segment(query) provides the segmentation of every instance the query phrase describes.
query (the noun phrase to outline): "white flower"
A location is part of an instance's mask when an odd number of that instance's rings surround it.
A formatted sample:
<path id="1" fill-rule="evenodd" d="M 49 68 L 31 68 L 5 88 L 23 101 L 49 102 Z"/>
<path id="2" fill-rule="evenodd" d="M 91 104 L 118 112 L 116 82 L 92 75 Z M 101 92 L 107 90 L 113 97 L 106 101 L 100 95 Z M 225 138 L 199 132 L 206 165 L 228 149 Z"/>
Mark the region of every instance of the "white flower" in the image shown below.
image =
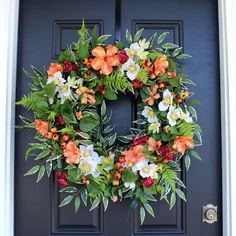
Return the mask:
<path id="1" fill-rule="evenodd" d="M 92 160 L 96 162 L 98 164 L 100 164 L 102 160 L 101 159 L 98 154 L 94 150 L 93 144 L 87 146 L 83 145 L 80 145 L 81 156 L 81 160 Z"/>
<path id="2" fill-rule="evenodd" d="M 68 83 L 61 85 L 56 87 L 56 91 L 58 91 L 58 95 L 57 97 L 61 99 L 61 104 L 63 104 L 66 99 L 70 99 L 71 95 L 71 92 L 70 87 Z"/>
<path id="3" fill-rule="evenodd" d="M 151 177 L 153 179 L 157 179 L 158 177 L 157 170 L 156 172 L 157 168 L 157 165 L 155 164 L 148 164 L 148 162 L 146 161 L 142 161 L 136 164 L 137 171 L 138 170 L 140 175 L 142 178 Z"/>
<path id="4" fill-rule="evenodd" d="M 159 133 L 159 127 L 162 125 L 157 121 L 155 122 L 150 124 L 148 130 L 149 128 L 149 132 L 150 131 L 153 133 Z"/>
<path id="5" fill-rule="evenodd" d="M 144 60 L 148 59 L 147 58 L 148 52 L 146 51 L 140 50 L 142 51 L 139 51 L 138 55 L 139 59 Z"/>
<path id="6" fill-rule="evenodd" d="M 170 125 L 172 126 L 176 125 L 177 118 L 178 120 L 180 117 L 180 113 L 179 109 L 176 109 L 172 106 L 171 106 L 168 113 L 167 112 L 167 117 Z"/>
<path id="7" fill-rule="evenodd" d="M 140 66 L 137 64 L 131 59 L 129 59 L 126 63 L 122 65 L 123 70 L 128 72 L 126 72 L 127 74 L 127 76 L 132 82 L 135 78 L 136 80 L 136 77 L 140 69 Z"/>
<path id="8" fill-rule="evenodd" d="M 140 50 L 142 50 L 138 43 L 137 42 L 132 44 L 131 43 L 130 48 L 125 48 L 125 50 L 127 54 L 129 57 L 130 58 L 135 59 L 133 58 L 137 57 L 138 54 Z"/>
<path id="9" fill-rule="evenodd" d="M 188 122 L 193 122 L 192 116 L 191 118 L 190 115 L 189 111 L 186 111 L 186 113 L 180 108 L 179 107 L 180 115 L 180 119 L 185 120 L 183 121 L 190 123 Z"/>
<path id="10" fill-rule="evenodd" d="M 58 86 L 62 86 L 65 81 L 65 80 L 66 79 L 62 78 L 62 74 L 59 70 L 58 72 L 54 73 L 53 77 L 49 77 L 47 81 L 47 85 L 48 84 L 52 82 L 54 82 L 54 84 Z"/>
<path id="11" fill-rule="evenodd" d="M 145 106 L 143 112 L 142 110 L 142 114 L 146 119 L 147 117 L 148 122 L 151 123 L 158 122 L 157 118 L 152 108 L 147 106 Z"/>
<path id="12" fill-rule="evenodd" d="M 73 88 L 78 88 L 78 79 L 77 78 L 68 76 L 67 78 L 69 86 Z"/>
<path id="13" fill-rule="evenodd" d="M 149 45 L 149 41 L 147 41 L 147 43 L 145 38 L 141 40 L 139 40 L 139 46 L 140 46 L 142 50 L 148 49 Z"/>
<path id="14" fill-rule="evenodd" d="M 80 168 L 82 172 L 85 176 L 90 174 L 94 176 L 92 177 L 96 177 L 95 178 L 99 176 L 101 174 L 96 170 L 97 168 L 98 163 L 95 161 L 91 159 L 86 159 L 88 160 L 82 160 L 79 165 L 79 169 Z"/>
<path id="15" fill-rule="evenodd" d="M 173 100 L 173 96 L 169 90 L 167 88 L 163 93 L 163 100 L 160 102 L 158 106 L 160 111 L 166 111 L 172 104 Z"/>
<path id="16" fill-rule="evenodd" d="M 125 182 L 124 185 L 125 187 L 131 189 L 133 191 L 135 188 L 135 183 L 133 182 Z"/>
<path id="17" fill-rule="evenodd" d="M 117 69 L 117 74 L 119 77 L 123 77 L 124 73 L 124 71 L 122 66 L 118 66 Z"/>

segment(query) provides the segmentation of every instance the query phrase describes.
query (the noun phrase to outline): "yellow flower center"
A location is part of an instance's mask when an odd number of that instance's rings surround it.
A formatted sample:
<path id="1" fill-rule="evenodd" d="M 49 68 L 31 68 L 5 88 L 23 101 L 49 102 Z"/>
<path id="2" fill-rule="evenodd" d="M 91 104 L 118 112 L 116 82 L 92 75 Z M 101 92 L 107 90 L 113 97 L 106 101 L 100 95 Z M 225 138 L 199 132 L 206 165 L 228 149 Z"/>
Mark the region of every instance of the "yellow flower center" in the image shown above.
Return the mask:
<path id="1" fill-rule="evenodd" d="M 82 168 L 84 172 L 86 172 L 90 171 L 91 167 L 89 164 L 84 164 Z"/>
<path id="2" fill-rule="evenodd" d="M 158 129 L 158 125 L 155 123 L 154 122 L 151 126 L 152 129 Z"/>
<path id="3" fill-rule="evenodd" d="M 59 78 L 55 78 L 54 80 L 54 84 L 57 85 L 60 83 L 60 79 Z"/>
<path id="4" fill-rule="evenodd" d="M 142 169 L 144 173 L 148 173 L 149 172 L 149 168 L 147 167 L 146 167 L 142 168 Z"/>
<path id="5" fill-rule="evenodd" d="M 135 49 L 130 49 L 130 56 L 133 57 L 134 57 L 136 53 Z"/>
<path id="6" fill-rule="evenodd" d="M 88 157 L 91 156 L 91 151 L 90 150 L 86 150 L 83 155 L 84 157 Z"/>
<path id="7" fill-rule="evenodd" d="M 155 115 L 155 113 L 151 110 L 149 111 L 148 112 L 148 117 L 153 118 Z"/>
<path id="8" fill-rule="evenodd" d="M 181 112 L 181 117 L 182 119 L 186 119 L 187 117 L 187 115 L 183 112 Z"/>
<path id="9" fill-rule="evenodd" d="M 176 113 L 172 112 L 170 116 L 171 119 L 173 120 L 177 120 L 178 119 L 178 115 L 177 117 Z"/>
<path id="10" fill-rule="evenodd" d="M 170 105 L 171 103 L 171 98 L 170 97 L 166 97 L 164 98 L 164 102 L 166 105 Z"/>
<path id="11" fill-rule="evenodd" d="M 63 93 L 67 92 L 68 89 L 66 85 L 64 85 L 60 87 L 60 91 Z"/>
<path id="12" fill-rule="evenodd" d="M 131 66 L 130 66 L 129 70 L 131 71 L 129 72 L 133 72 L 132 73 L 136 71 L 136 67 L 133 65 Z"/>

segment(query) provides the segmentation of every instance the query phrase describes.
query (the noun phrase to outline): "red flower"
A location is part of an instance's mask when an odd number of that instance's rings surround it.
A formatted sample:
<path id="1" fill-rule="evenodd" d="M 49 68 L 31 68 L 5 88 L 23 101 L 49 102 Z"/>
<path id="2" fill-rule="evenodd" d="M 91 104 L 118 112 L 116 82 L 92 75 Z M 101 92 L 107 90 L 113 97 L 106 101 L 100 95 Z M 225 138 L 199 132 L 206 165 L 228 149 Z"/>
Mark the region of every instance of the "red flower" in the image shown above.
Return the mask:
<path id="1" fill-rule="evenodd" d="M 158 151 L 159 155 L 163 156 L 167 158 L 167 160 L 173 160 L 176 156 L 175 152 L 174 154 L 173 152 L 173 148 L 170 146 L 161 145 L 160 149 Z"/>
<path id="2" fill-rule="evenodd" d="M 132 81 L 132 85 L 135 90 L 138 90 L 142 88 L 143 87 L 143 83 L 137 79 L 136 79 Z"/>
<path id="3" fill-rule="evenodd" d="M 76 63 L 72 63 L 66 60 L 65 59 L 64 64 L 63 71 L 66 73 L 70 73 L 72 70 L 75 71 L 78 69 L 78 65 Z"/>
<path id="4" fill-rule="evenodd" d="M 61 114 L 60 115 L 56 117 L 55 122 L 57 125 L 65 126 L 64 125 L 66 124 Z"/>
<path id="5" fill-rule="evenodd" d="M 174 160 L 174 159 L 176 156 L 176 154 L 172 152 L 170 152 L 166 154 L 166 158 L 169 160 Z"/>
<path id="6" fill-rule="evenodd" d="M 64 187 L 68 186 L 68 181 L 67 177 L 68 179 L 68 174 L 66 173 L 62 173 L 64 172 L 57 171 L 56 174 L 57 178 L 58 176 L 57 182 L 59 186 Z"/>
<path id="7" fill-rule="evenodd" d="M 105 85 L 103 84 L 98 87 L 98 91 L 99 91 L 101 95 L 105 95 Z"/>
<path id="8" fill-rule="evenodd" d="M 148 135 L 144 135 L 139 137 L 134 137 L 133 142 L 134 145 L 142 145 L 146 144 L 149 139 L 149 136 Z"/>
<path id="9" fill-rule="evenodd" d="M 117 54 L 119 58 L 120 63 L 123 64 L 126 62 L 127 62 L 127 61 L 129 58 L 125 50 L 123 48 L 122 50 L 117 53 Z"/>
<path id="10" fill-rule="evenodd" d="M 142 184 L 147 188 L 149 188 L 156 183 L 155 180 L 150 177 L 148 177 L 142 180 Z"/>

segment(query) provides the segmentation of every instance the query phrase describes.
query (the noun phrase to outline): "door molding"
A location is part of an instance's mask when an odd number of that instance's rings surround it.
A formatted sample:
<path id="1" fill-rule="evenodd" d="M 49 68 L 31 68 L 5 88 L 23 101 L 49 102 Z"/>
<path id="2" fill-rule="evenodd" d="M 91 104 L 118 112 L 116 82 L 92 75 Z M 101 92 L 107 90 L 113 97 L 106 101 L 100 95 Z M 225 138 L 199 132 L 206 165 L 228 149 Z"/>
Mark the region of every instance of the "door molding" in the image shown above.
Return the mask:
<path id="1" fill-rule="evenodd" d="M 0 73 L 1 77 L 0 84 L 0 105 L 1 109 L 0 122 L 0 128 L 1 132 L 0 139 L 1 148 L 0 165 L 0 221 L 2 225 L 0 227 L 0 235 L 9 236 L 14 236 L 14 139 L 15 103 L 16 76 L 17 62 L 17 48 L 18 24 L 19 0 L 9 0 L 7 1 L 0 1 L 0 28 L 2 33 L 0 35 Z M 236 33 L 235 29 L 236 21 L 236 2 L 233 0 L 218 0 L 219 30 L 220 71 L 221 97 L 221 118 L 222 150 L 222 169 L 223 203 L 223 236 L 229 236 L 236 235 L 236 224 L 231 224 L 236 221 L 236 184 L 233 185 L 233 180 L 236 179 L 236 150 L 234 147 L 234 135 L 236 132 L 236 82 L 235 64 L 236 60 Z"/>

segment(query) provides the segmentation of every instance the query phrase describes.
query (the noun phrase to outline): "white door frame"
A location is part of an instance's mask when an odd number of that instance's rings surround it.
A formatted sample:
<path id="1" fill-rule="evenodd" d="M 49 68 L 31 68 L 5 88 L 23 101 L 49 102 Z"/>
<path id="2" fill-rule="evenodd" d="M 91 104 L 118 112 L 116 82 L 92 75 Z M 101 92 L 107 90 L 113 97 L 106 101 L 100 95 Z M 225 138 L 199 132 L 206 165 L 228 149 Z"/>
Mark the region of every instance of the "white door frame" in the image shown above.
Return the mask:
<path id="1" fill-rule="evenodd" d="M 14 236 L 14 143 L 15 98 L 16 78 L 17 54 L 18 19 L 19 5 L 19 0 L 0 0 L 0 27 L 1 31 L 0 36 L 0 105 L 1 112 L 0 119 L 0 151 L 1 149 L 0 161 L 0 235 L 9 236 Z M 233 185 L 233 179 L 236 179 L 236 148 L 234 148 L 234 134 L 236 134 L 236 48 L 236 0 L 218 0 L 219 18 L 220 65 L 221 103 L 222 145 L 222 165 L 223 187 L 223 236 L 231 236 L 236 235 L 236 184 Z"/>

